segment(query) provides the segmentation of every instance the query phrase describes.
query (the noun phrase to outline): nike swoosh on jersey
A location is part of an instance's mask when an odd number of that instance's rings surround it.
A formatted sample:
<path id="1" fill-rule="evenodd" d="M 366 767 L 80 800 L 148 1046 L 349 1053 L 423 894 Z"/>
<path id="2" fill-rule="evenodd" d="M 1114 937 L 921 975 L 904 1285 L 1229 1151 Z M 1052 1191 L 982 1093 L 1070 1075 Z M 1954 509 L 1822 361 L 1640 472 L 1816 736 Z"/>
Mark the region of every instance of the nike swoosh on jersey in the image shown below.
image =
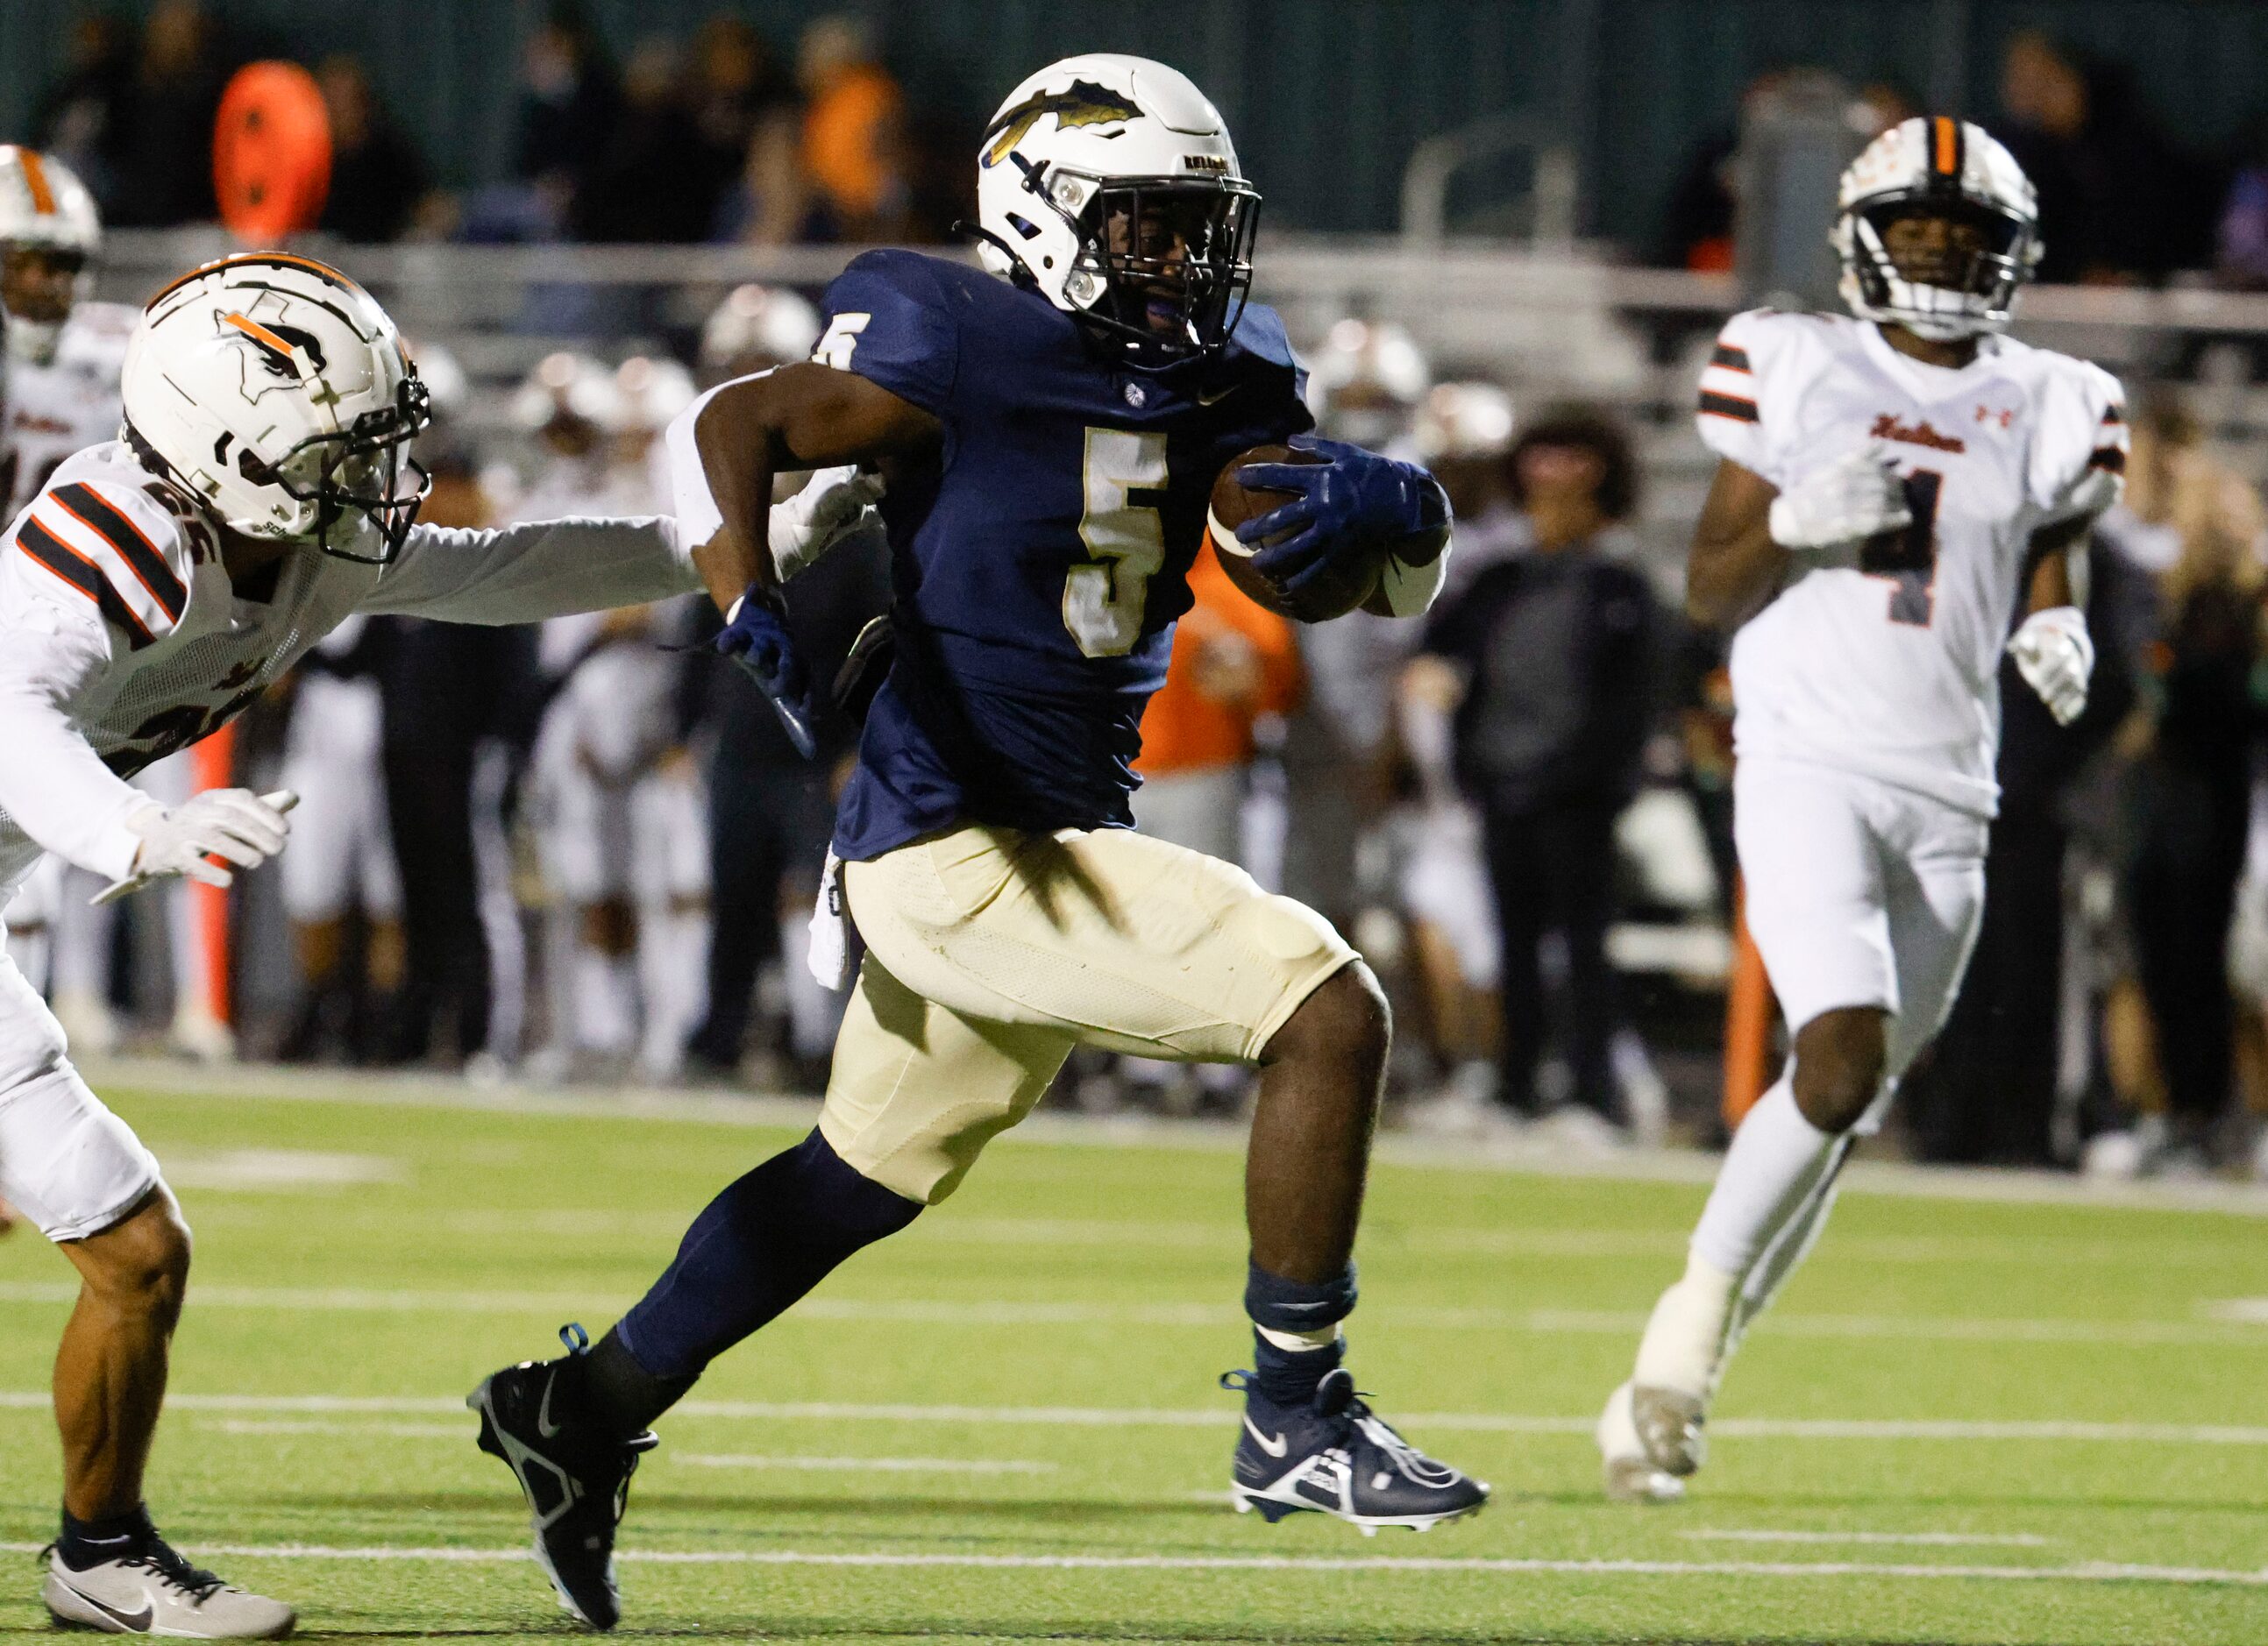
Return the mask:
<path id="1" fill-rule="evenodd" d="M 1249 1415 L 1246 1415 L 1243 1419 L 1244 1426 L 1256 1443 L 1270 1457 L 1280 1459 L 1287 1455 L 1288 1441 L 1280 1432 L 1272 1438 L 1262 1433 L 1251 1422 Z"/>
<path id="2" fill-rule="evenodd" d="M 125 1633 L 146 1633 L 154 1619 L 155 1606 L 145 1591 L 144 1606 L 140 1613 L 127 1613 L 112 1606 L 59 1576 L 58 1580 L 66 1590 L 119 1624 Z"/>

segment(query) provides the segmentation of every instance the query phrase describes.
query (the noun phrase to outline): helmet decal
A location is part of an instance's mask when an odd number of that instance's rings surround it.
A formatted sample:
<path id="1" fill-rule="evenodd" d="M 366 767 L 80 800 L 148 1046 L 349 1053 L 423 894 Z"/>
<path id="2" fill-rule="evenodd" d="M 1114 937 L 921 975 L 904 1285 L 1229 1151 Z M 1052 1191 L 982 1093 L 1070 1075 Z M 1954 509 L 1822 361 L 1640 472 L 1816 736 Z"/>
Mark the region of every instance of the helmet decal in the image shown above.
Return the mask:
<path id="1" fill-rule="evenodd" d="M 279 323 L 265 326 L 238 312 L 221 316 L 222 323 L 240 331 L 257 346 L 264 366 L 272 375 L 289 382 L 301 381 L 307 374 L 300 362 L 303 354 L 317 373 L 327 365 L 320 341 L 307 330 Z"/>
<path id="2" fill-rule="evenodd" d="M 1040 91 L 1014 107 L 1003 111 L 996 120 L 981 158 L 981 165 L 988 168 L 1004 162 L 1018 143 L 1044 115 L 1054 114 L 1059 129 L 1123 122 L 1138 117 L 1141 111 L 1130 99 L 1092 81 L 1075 78 L 1067 91 L 1059 93 Z"/>

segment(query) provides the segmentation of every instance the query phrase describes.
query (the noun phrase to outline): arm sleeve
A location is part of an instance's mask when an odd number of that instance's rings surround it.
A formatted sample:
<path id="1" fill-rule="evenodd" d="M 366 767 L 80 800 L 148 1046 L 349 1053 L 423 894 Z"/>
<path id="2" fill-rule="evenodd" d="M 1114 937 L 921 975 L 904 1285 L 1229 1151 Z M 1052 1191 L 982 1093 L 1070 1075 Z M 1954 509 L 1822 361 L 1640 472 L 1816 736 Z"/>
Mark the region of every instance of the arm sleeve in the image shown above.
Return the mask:
<path id="1" fill-rule="evenodd" d="M 1780 480 L 1765 440 L 1761 380 L 1776 341 L 1764 312 L 1753 312 L 1734 316 L 1719 334 L 1699 379 L 1696 415 L 1700 437 L 1712 452 L 1779 485 Z"/>
<path id="2" fill-rule="evenodd" d="M 2032 500 L 2048 524 L 2099 514 L 2117 502 L 2122 491 L 2128 449 L 2123 390 L 2116 377 L 2092 365 L 2078 362 L 2071 378 L 2055 383 L 2041 407 L 2039 430 L 2033 447 Z"/>
<path id="3" fill-rule="evenodd" d="M 0 808 L 40 846 L 112 880 L 129 875 L 141 841 L 124 824 L 127 818 L 152 802 L 112 773 L 80 733 L 69 706 L 110 664 L 109 637 L 92 617 L 73 622 L 67 614 L 18 609 L 0 619 Z"/>
<path id="4" fill-rule="evenodd" d="M 417 616 L 471 624 L 507 625 L 539 621 L 551 617 L 659 601 L 695 591 L 701 585 L 674 520 L 666 517 L 541 520 L 490 531 L 419 526 L 413 529 L 400 555 L 360 606 L 364 612 Z"/>
<path id="5" fill-rule="evenodd" d="M 911 404 L 940 417 L 948 416 L 959 375 L 959 334 L 936 277 L 918 254 L 887 251 L 862 254 L 829 285 L 821 302 L 828 324 L 813 357 L 821 364 L 860 375 Z"/>

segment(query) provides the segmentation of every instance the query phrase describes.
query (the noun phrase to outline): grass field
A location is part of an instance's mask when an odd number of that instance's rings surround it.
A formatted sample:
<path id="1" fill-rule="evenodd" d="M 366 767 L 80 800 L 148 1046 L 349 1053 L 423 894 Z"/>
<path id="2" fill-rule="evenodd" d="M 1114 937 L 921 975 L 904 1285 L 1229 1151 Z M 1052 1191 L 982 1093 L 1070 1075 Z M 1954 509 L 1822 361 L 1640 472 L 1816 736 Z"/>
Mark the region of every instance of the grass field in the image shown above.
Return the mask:
<path id="1" fill-rule="evenodd" d="M 640 1473 L 623 1539 L 626 1633 L 825 1640 L 1920 1642 L 2268 1642 L 2268 1222 L 2224 1213 L 1850 1193 L 1817 1257 L 1746 1349 L 1720 1407 L 1715 1459 L 1685 1506 L 1643 1511 L 1602 1502 L 1588 1428 L 1700 1203 L 1700 1186 L 1407 1165 L 1381 1167 L 1366 1230 L 1352 1365 L 1388 1417 L 1497 1488 L 1486 1514 L 1424 1538 L 1232 1515 L 1222 1496 L 1238 1408 L 1212 1380 L 1244 1360 L 1238 1157 L 1229 1139 L 1132 1147 L 1009 1139 L 961 1192 L 718 1366 Z M 301 1608 L 304 1633 L 326 1637 L 539 1638 L 568 1631 L 524 1548 L 521 1506 L 503 1468 L 474 1451 L 462 1392 L 497 1363 L 548 1353 L 563 1319 L 603 1326 L 647 1282 L 712 1189 L 793 1135 L 751 1124 L 356 1101 L 308 1103 L 118 1090 L 109 1094 L 176 1173 L 200 1244 L 152 1501 L 178 1543 Z M 70 1288 L 60 1257 L 23 1235 L 0 1244 L 0 1633 L 42 1630 L 31 1553 L 52 1533 L 55 1458 L 43 1389 Z"/>

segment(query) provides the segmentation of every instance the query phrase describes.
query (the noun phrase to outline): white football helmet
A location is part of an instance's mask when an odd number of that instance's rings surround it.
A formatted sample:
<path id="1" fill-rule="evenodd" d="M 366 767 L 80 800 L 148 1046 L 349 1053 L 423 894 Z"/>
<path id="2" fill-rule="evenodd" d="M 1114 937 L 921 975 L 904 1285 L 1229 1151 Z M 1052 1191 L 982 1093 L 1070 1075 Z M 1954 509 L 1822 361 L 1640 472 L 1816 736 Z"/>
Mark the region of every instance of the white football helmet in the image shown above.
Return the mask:
<path id="1" fill-rule="evenodd" d="M 637 355 L 625 359 L 615 372 L 615 407 L 611 430 L 619 432 L 658 434 L 691 404 L 696 394 L 692 377 L 681 364 L 670 357 Z"/>
<path id="2" fill-rule="evenodd" d="M 1476 380 L 1439 384 L 1427 393 L 1419 408 L 1413 437 L 1420 459 L 1427 463 L 1501 458 L 1510 451 L 1516 426 L 1514 405 L 1507 392 L 1494 384 Z"/>
<path id="3" fill-rule="evenodd" d="M 1948 341 L 2006 328 L 2018 289 L 2032 278 L 2042 252 L 2035 188 L 2007 150 L 1978 125 L 1940 116 L 1910 118 L 1877 136 L 1842 175 L 1837 215 L 1829 237 L 1844 268 L 1838 290 L 1850 310 L 1860 319 L 1899 324 L 1926 339 Z M 1973 231 L 1973 246 L 1932 252 L 1934 268 L 1909 263 L 1903 272 L 1886 243 L 1892 224 L 1915 217 L 1941 218 Z"/>
<path id="4" fill-rule="evenodd" d="M 468 375 L 453 352 L 439 342 L 428 337 L 422 339 L 404 338 L 404 348 L 418 377 L 427 388 L 429 408 L 435 422 L 462 417 L 470 408 L 474 390 Z"/>
<path id="5" fill-rule="evenodd" d="M 563 350 L 544 356 L 516 391 L 512 404 L 513 422 L 530 433 L 541 431 L 562 418 L 571 418 L 604 429 L 616 426 L 620 416 L 615 375 L 595 358 L 578 352 Z"/>
<path id="6" fill-rule="evenodd" d="M 978 157 L 978 231 L 984 266 L 1031 287 L 1121 348 L 1130 364 L 1148 368 L 1218 350 L 1233 330 L 1248 291 L 1260 196 L 1243 179 L 1228 132 L 1218 111 L 1186 76 L 1163 63 L 1122 54 L 1089 54 L 1062 59 L 1029 77 L 1012 92 L 989 124 Z"/>
<path id="7" fill-rule="evenodd" d="M 1378 449 L 1406 435 L 1432 380 L 1430 364 L 1408 331 L 1399 325 L 1347 317 L 1334 323 L 1321 346 L 1308 357 L 1307 402 L 1322 430 L 1331 437 Z"/>
<path id="8" fill-rule="evenodd" d="M 0 144 L 0 254 L 33 249 L 70 260 L 82 271 L 99 252 L 101 231 L 98 211 L 89 191 L 68 167 L 49 156 L 26 147 Z M 45 364 L 52 360 L 69 310 L 62 316 L 26 317 L 11 310 L 8 315 L 7 340 L 9 357 L 26 364 Z"/>
<path id="9" fill-rule="evenodd" d="M 431 481 L 408 452 L 411 439 L 430 423 L 426 389 L 411 367 L 392 320 L 361 287 L 323 263 L 276 251 L 230 256 L 183 275 L 151 298 L 129 344 L 123 373 L 124 437 L 144 464 L 198 499 L 225 528 L 255 537 L 310 542 L 339 558 L 384 565 L 396 555 L 414 522 Z M 375 545 L 360 527 L 376 527 Z"/>
<path id="10" fill-rule="evenodd" d="M 821 331 L 818 312 L 805 298 L 791 290 L 749 283 L 735 288 L 704 321 L 698 359 L 703 370 L 719 373 L 734 369 L 761 369 L 748 361 L 773 366 L 807 358 Z"/>

